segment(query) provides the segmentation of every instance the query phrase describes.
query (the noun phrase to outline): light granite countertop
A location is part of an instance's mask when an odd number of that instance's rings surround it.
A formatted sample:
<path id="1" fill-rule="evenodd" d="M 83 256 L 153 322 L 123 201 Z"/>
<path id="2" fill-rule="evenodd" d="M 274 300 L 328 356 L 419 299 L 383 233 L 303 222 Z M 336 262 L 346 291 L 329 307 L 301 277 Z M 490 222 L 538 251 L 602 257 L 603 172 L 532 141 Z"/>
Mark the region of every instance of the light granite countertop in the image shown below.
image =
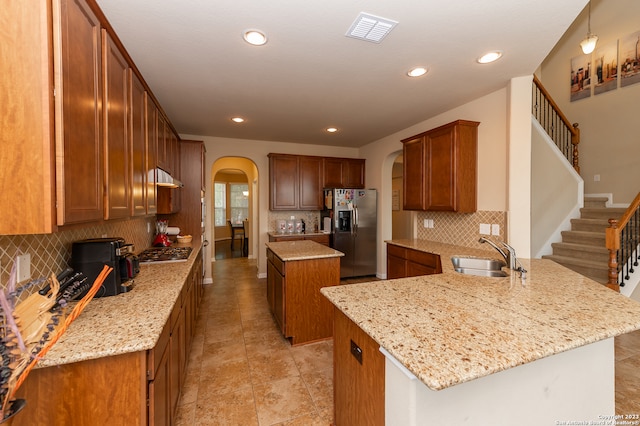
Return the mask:
<path id="1" fill-rule="evenodd" d="M 266 246 L 272 250 L 274 254 L 284 261 L 306 260 L 313 259 L 336 257 L 344 256 L 344 253 L 328 247 L 319 243 L 309 240 L 297 240 L 293 241 L 267 242 Z"/>
<path id="2" fill-rule="evenodd" d="M 470 255 L 501 259 L 500 255 L 496 252 L 420 240 L 392 240 L 386 242 L 441 255 L 443 274 L 322 288 L 321 292 L 335 305 L 412 373 L 434 391 L 485 376 L 591 343 L 640 329 L 640 304 L 552 261 L 539 259 L 520 259 L 528 272 L 524 282 L 515 271 L 509 277 L 495 278 L 464 275 L 454 271 L 450 258 L 455 255 Z"/>
<path id="3" fill-rule="evenodd" d="M 108 297 L 92 299 L 79 316 L 70 326 L 41 361 L 37 364 L 38 368 L 65 364 L 133 352 L 149 350 L 155 346 L 185 283 L 198 254 L 201 250 L 201 243 L 191 243 L 193 249 L 187 261 L 180 262 L 141 264 L 139 274 L 134 278 L 135 286 L 130 292 Z"/>

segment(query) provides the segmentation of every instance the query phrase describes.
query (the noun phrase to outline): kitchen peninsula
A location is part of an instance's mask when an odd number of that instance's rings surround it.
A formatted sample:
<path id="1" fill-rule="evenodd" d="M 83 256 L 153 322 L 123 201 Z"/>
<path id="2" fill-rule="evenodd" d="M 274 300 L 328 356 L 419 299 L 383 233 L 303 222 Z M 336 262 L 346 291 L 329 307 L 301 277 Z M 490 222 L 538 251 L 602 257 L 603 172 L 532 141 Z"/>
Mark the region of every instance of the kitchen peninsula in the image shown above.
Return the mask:
<path id="1" fill-rule="evenodd" d="M 615 410 L 613 337 L 640 328 L 640 304 L 551 261 L 537 259 L 521 260 L 528 273 L 525 281 L 515 272 L 504 278 L 463 275 L 454 271 L 450 258 L 456 254 L 499 258 L 498 253 L 422 240 L 394 240 L 388 243 L 441 256 L 442 274 L 431 275 L 327 288 L 320 290 L 335 306 L 334 364 L 336 419 L 337 426 L 363 420 L 354 410 L 351 390 L 362 390 L 364 377 L 378 376 L 366 390 L 372 400 L 384 401 L 378 412 L 360 413 L 371 424 L 385 424 L 456 425 L 460 424 L 527 425 L 553 424 L 557 421 L 599 420 L 599 416 L 613 415 Z"/>
<path id="2" fill-rule="evenodd" d="M 294 241 L 267 242 L 267 298 L 270 309 L 283 335 L 291 340 L 292 345 L 296 345 L 329 338 L 333 335 L 333 313 L 332 306 L 320 293 L 321 287 L 337 286 L 340 281 L 340 258 L 343 253 L 311 240 L 294 240 Z"/>

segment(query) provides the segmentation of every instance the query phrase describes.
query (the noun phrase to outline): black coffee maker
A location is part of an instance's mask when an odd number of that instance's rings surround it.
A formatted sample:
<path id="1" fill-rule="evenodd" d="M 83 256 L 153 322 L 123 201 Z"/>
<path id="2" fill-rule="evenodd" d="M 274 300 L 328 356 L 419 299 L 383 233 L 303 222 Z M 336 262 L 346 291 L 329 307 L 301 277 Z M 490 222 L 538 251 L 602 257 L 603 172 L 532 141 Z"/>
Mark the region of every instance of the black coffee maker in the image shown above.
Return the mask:
<path id="1" fill-rule="evenodd" d="M 106 264 L 114 270 L 109 274 L 94 297 L 102 297 L 111 296 L 130 291 L 133 287 L 134 282 L 133 277 L 139 272 L 139 265 L 136 257 L 133 253 L 135 249 L 133 244 L 126 244 L 124 239 L 120 237 L 102 238 L 89 239 L 73 242 L 71 258 L 69 265 L 77 272 L 82 272 L 87 278 L 89 282 L 93 283 Z"/>

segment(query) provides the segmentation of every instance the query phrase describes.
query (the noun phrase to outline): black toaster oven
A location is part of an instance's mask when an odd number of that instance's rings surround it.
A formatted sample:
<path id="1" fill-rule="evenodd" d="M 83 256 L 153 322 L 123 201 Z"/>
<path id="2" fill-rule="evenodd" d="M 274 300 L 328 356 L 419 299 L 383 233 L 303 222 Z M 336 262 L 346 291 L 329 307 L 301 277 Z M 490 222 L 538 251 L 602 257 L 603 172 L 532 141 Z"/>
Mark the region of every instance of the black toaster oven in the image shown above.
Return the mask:
<path id="1" fill-rule="evenodd" d="M 134 244 L 127 244 L 123 238 L 118 237 L 99 238 L 76 241 L 72 243 L 71 258 L 69 265 L 77 272 L 82 272 L 87 278 L 89 282 L 93 283 L 106 264 L 114 269 L 108 276 L 94 297 L 101 297 L 112 296 L 129 291 L 133 288 L 134 282 L 133 278 L 139 273 L 139 263 L 137 258 L 134 254 Z"/>

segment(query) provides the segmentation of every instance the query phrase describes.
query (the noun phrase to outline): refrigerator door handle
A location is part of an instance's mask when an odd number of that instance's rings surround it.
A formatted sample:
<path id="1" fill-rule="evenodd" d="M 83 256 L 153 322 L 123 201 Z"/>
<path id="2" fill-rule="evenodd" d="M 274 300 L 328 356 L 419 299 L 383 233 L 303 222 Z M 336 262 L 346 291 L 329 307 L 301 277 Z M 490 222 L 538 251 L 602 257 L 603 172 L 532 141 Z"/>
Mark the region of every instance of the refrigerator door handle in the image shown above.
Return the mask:
<path id="1" fill-rule="evenodd" d="M 354 221 L 352 229 L 353 230 L 352 234 L 357 236 L 359 216 L 358 215 L 358 210 L 357 206 L 354 206 L 353 215 L 354 213 Z"/>

